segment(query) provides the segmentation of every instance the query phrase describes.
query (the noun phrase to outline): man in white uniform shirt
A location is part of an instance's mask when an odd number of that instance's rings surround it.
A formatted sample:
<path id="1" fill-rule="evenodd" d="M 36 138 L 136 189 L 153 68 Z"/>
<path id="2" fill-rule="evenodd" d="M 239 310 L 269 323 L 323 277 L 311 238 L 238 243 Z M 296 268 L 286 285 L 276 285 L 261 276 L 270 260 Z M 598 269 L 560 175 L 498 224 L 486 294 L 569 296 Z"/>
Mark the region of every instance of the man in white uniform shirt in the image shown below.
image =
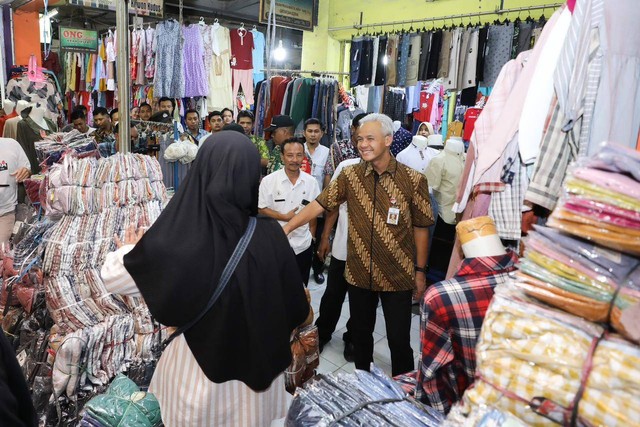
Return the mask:
<path id="1" fill-rule="evenodd" d="M 320 191 L 318 184 L 314 177 L 300 170 L 304 157 L 304 144 L 296 139 L 290 139 L 281 144 L 282 154 L 281 154 L 284 167 L 264 177 L 260 185 L 258 206 L 260 213 L 278 220 L 281 225 L 286 224 L 295 214 L 319 195 Z M 312 235 L 315 235 L 315 219 L 306 226 L 301 227 L 288 235 L 289 242 L 296 255 L 296 259 L 305 287 L 308 283 L 312 259 Z"/>
<path id="2" fill-rule="evenodd" d="M 0 243 L 9 242 L 13 231 L 15 220 L 15 212 L 17 204 L 17 184 L 22 182 L 31 176 L 30 163 L 22 147 L 16 140 L 8 138 L 0 138 Z"/>
<path id="3" fill-rule="evenodd" d="M 320 144 L 320 142 L 324 134 L 324 128 L 321 122 L 315 118 L 311 118 L 304 122 L 305 154 L 311 165 L 311 174 L 317 181 L 320 191 L 323 191 L 325 185 L 330 181 L 331 177 L 324 173 L 326 164 L 329 158 L 330 149 Z M 323 215 L 317 218 L 316 234 L 313 235 L 313 249 L 312 267 L 316 283 L 322 284 L 325 280 L 323 273 L 324 267 L 324 262 L 316 255 L 317 247 L 317 242 L 323 233 L 325 220 Z"/>

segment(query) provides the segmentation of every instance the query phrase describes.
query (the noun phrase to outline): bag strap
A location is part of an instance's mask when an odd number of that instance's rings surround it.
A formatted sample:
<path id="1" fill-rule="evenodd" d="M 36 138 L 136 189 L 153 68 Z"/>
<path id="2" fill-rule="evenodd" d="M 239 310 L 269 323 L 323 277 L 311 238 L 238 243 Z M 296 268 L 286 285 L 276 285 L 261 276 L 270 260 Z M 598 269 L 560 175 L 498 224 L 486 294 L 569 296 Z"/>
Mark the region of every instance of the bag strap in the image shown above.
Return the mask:
<path id="1" fill-rule="evenodd" d="M 239 262 L 246 250 L 254 232 L 257 222 L 256 217 L 250 217 L 248 226 L 244 234 L 241 238 L 225 267 L 220 278 L 219 285 L 214 292 L 207 305 L 195 318 L 185 325 L 181 326 L 166 339 L 162 344 L 161 348 L 164 350 L 172 340 L 189 329 L 201 320 L 213 306 L 219 298 L 229 281 Z"/>

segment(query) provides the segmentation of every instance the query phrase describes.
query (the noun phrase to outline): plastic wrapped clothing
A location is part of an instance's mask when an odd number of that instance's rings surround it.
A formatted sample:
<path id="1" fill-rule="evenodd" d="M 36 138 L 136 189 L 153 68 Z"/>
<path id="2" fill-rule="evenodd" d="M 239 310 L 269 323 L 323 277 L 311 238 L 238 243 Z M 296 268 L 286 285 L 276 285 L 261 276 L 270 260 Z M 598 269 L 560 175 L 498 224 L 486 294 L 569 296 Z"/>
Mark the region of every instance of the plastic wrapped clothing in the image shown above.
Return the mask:
<path id="1" fill-rule="evenodd" d="M 572 315 L 553 309 L 525 296 L 511 284 L 496 287 L 494 298 L 485 318 L 476 353 L 478 381 L 465 393 L 464 400 L 467 410 L 480 405 L 487 405 L 512 414 L 531 426 L 548 426 L 553 419 L 557 424 L 569 425 L 572 404 L 577 408 L 576 425 L 604 426 L 609 427 L 637 425 L 640 415 L 640 348 L 615 336 L 606 336 L 604 328 Z M 581 397 L 577 395 L 582 385 L 584 389 Z"/>
<path id="2" fill-rule="evenodd" d="M 401 387 L 372 364 L 370 372 L 356 370 L 353 374 L 319 375 L 297 391 L 286 420 L 286 427 L 297 426 L 387 426 L 391 423 L 396 426 L 439 426 L 444 418 L 437 410 L 425 406 L 408 397 Z"/>
<path id="3" fill-rule="evenodd" d="M 85 410 L 92 419 L 107 427 L 127 426 L 132 427 L 152 427 L 161 425 L 160 405 L 154 395 L 149 393 L 141 392 L 137 385 L 124 375 L 120 374 L 113 381 L 105 394 L 99 395 L 91 399 L 85 406 Z"/>

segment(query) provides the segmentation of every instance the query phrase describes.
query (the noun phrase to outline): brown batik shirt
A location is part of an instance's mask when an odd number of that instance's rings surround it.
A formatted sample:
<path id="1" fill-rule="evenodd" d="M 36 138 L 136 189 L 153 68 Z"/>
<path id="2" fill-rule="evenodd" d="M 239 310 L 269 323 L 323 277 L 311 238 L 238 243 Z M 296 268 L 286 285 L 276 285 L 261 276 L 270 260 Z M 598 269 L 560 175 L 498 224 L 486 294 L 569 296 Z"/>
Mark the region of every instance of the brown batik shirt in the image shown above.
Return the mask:
<path id="1" fill-rule="evenodd" d="M 339 176 L 315 199 L 322 207 L 330 211 L 339 207 L 343 202 L 347 202 L 349 219 L 347 255 L 345 278 L 352 285 L 374 291 L 406 291 L 415 289 L 415 244 L 413 227 L 428 227 L 434 223 L 427 181 L 423 175 L 398 162 L 392 158 L 386 171 L 378 175 L 369 162 L 364 162 L 345 168 Z M 397 225 L 387 223 L 389 211 L 392 206 L 399 209 L 399 219 Z"/>

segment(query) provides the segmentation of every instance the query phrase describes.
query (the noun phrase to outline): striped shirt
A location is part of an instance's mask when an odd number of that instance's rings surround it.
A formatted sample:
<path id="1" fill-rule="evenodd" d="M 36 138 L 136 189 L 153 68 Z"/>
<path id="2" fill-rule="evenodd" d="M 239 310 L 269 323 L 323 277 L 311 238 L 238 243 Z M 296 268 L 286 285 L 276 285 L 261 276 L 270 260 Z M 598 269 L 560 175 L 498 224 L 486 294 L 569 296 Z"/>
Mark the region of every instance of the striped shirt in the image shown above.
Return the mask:
<path id="1" fill-rule="evenodd" d="M 413 290 L 415 285 L 414 261 L 415 247 L 413 227 L 428 227 L 434 223 L 427 180 L 423 175 L 398 162 L 392 157 L 386 171 L 379 175 L 368 161 L 345 168 L 342 172 L 320 195 L 316 200 L 322 207 L 330 211 L 337 208 L 344 202 L 348 203 L 349 226 L 345 277 L 349 284 L 374 291 L 400 291 Z M 390 209 L 395 207 L 399 210 L 397 225 L 391 224 L 387 222 Z"/>
<path id="2" fill-rule="evenodd" d="M 292 398 L 285 390 L 284 375 L 279 375 L 265 392 L 255 392 L 240 381 L 230 381 L 220 384 L 212 383 L 201 369 L 188 346 L 184 336 L 180 335 L 170 343 L 161 356 L 150 384 L 149 391 L 155 395 L 160 404 L 163 424 L 168 427 L 182 426 L 195 427 L 224 426 L 269 427 L 272 421 L 286 416 Z M 101 271 L 101 275 L 106 287 L 110 293 L 133 296 L 141 296 L 135 283 L 123 265 L 123 257 L 135 246 L 127 245 L 114 252 L 109 253 Z"/>

